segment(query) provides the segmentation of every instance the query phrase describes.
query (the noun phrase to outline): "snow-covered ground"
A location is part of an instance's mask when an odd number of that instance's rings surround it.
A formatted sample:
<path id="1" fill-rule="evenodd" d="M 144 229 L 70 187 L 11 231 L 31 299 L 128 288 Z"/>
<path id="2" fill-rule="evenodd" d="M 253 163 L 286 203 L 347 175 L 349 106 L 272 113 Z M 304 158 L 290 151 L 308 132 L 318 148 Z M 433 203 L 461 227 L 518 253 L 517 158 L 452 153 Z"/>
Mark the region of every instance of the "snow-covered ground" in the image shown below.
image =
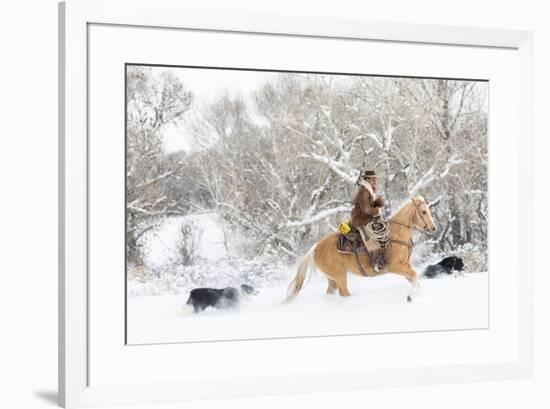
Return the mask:
<path id="1" fill-rule="evenodd" d="M 486 328 L 488 324 L 488 273 L 476 273 L 460 277 L 447 276 L 437 279 L 421 279 L 421 288 L 416 299 L 410 303 L 405 300 L 409 290 L 409 284 L 401 277 L 390 274 L 374 278 L 363 278 L 350 275 L 349 286 L 352 296 L 345 299 L 336 295 L 325 295 L 326 281 L 318 273 L 293 303 L 287 304 L 283 302 L 287 290 L 284 286 L 260 289 L 260 294 L 246 303 L 238 310 L 220 310 L 208 309 L 199 314 L 190 314 L 183 307 L 188 294 L 132 297 L 128 299 L 128 343 L 135 344 L 219 340 L 271 338 L 349 334 L 360 334 L 436 330 L 473 329 Z"/>

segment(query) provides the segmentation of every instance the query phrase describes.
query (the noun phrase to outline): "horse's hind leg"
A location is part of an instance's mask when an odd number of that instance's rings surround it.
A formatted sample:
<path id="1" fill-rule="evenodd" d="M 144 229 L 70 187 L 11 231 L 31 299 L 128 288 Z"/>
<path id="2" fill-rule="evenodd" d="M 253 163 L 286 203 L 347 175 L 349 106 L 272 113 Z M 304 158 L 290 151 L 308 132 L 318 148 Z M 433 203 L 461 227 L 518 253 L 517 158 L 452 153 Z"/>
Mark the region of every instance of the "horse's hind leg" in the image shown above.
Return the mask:
<path id="1" fill-rule="evenodd" d="M 333 272 L 332 270 L 330 276 L 328 273 L 324 272 L 327 278 L 328 282 L 327 294 L 334 294 L 338 289 L 338 294 L 343 297 L 350 296 L 352 294 L 348 291 L 347 284 L 347 272 L 344 270 Z"/>
<path id="2" fill-rule="evenodd" d="M 326 292 L 330 293 L 333 291 L 334 285 L 338 290 L 339 295 L 345 297 L 351 295 L 348 290 L 347 285 L 347 270 L 344 257 L 336 251 L 336 237 L 334 241 L 330 243 L 324 240 L 319 243 L 316 249 L 315 258 L 315 262 L 318 269 L 322 271 L 329 280 L 329 287 Z"/>
<path id="3" fill-rule="evenodd" d="M 338 288 L 338 287 L 335 281 L 331 279 L 328 279 L 328 283 L 327 294 L 334 294 Z"/>
<path id="4" fill-rule="evenodd" d="M 338 289 L 339 295 L 343 297 L 347 297 L 351 295 L 347 287 L 347 272 L 344 271 L 342 275 L 341 273 L 337 279 L 336 277 L 336 282 Z"/>

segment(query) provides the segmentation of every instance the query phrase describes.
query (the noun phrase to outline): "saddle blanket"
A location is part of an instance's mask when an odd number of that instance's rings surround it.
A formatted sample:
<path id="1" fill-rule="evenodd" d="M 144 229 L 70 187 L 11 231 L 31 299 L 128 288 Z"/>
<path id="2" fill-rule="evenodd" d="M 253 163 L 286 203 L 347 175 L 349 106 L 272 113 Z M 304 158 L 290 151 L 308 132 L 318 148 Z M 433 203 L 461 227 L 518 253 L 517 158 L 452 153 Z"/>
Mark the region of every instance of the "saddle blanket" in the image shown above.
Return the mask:
<path id="1" fill-rule="evenodd" d="M 340 234 L 338 238 L 337 245 L 337 249 L 340 253 L 349 254 L 357 253 L 362 254 L 362 253 L 366 254 L 367 250 L 364 245 L 359 233 L 357 232 L 353 232 L 346 235 Z"/>

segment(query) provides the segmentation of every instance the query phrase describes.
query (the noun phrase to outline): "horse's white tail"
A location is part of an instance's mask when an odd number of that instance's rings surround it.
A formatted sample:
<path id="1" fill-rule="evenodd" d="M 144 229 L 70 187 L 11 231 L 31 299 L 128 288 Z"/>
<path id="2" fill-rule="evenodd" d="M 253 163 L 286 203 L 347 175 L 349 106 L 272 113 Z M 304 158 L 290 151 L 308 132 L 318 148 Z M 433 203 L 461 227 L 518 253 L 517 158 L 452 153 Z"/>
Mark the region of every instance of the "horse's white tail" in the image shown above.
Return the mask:
<path id="1" fill-rule="evenodd" d="M 298 294 L 303 287 L 308 271 L 309 271 L 311 275 L 311 270 L 315 268 L 314 253 L 316 248 L 317 242 L 309 250 L 300 262 L 295 278 L 290 283 L 287 291 L 287 295 L 286 302 L 292 301 Z"/>

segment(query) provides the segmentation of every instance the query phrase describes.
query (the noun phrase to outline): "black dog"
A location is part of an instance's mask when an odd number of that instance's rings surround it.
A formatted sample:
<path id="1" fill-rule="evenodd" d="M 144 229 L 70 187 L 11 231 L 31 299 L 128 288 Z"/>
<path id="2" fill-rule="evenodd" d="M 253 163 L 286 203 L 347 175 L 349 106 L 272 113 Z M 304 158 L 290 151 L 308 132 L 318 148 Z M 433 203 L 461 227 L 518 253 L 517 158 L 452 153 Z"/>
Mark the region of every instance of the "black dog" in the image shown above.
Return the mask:
<path id="1" fill-rule="evenodd" d="M 208 307 L 213 307 L 217 309 L 235 308 L 239 306 L 242 296 L 257 295 L 259 292 L 249 285 L 242 284 L 239 289 L 232 287 L 228 287 L 223 289 L 205 288 L 198 288 L 191 291 L 188 299 L 186 305 L 192 306 L 195 313 L 198 313 L 204 310 Z"/>
<path id="2" fill-rule="evenodd" d="M 428 278 L 433 278 L 440 274 L 450 274 L 454 271 L 461 272 L 464 268 L 464 264 L 462 259 L 458 257 L 454 256 L 450 256 L 445 258 L 435 265 L 431 265 L 427 266 L 424 272 L 424 276 Z"/>

